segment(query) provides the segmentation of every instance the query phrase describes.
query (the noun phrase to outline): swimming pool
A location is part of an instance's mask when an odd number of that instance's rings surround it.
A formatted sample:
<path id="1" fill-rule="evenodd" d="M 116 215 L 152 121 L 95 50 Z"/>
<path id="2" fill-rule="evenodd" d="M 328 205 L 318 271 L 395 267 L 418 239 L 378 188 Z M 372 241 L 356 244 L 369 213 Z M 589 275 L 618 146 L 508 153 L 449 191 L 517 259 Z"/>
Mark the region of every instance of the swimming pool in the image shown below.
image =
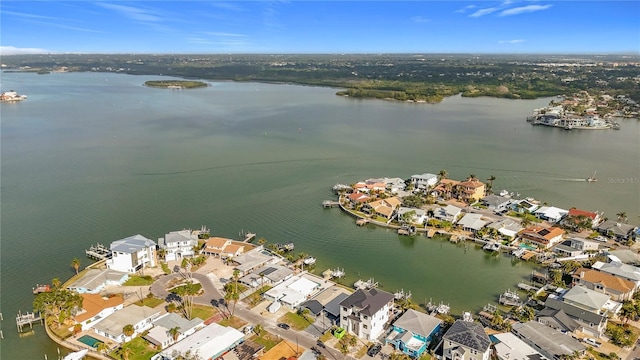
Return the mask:
<path id="1" fill-rule="evenodd" d="M 82 343 L 94 348 L 97 348 L 98 344 L 102 342 L 102 341 L 99 340 L 88 335 L 81 336 L 83 337 L 78 338 L 78 341 L 82 342 Z"/>
<path id="2" fill-rule="evenodd" d="M 522 248 L 526 249 L 527 250 L 536 250 L 537 248 L 528 244 L 520 244 L 519 247 Z"/>

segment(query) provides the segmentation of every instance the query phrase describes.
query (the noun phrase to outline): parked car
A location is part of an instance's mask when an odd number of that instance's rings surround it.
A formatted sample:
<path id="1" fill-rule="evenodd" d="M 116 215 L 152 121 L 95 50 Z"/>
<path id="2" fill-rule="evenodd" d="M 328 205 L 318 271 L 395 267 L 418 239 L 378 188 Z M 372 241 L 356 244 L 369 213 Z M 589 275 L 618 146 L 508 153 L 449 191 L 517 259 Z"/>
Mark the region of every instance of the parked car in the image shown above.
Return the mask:
<path id="1" fill-rule="evenodd" d="M 602 344 L 596 340 L 592 338 L 587 338 L 583 341 L 586 343 L 594 347 L 600 347 Z"/>
<path id="2" fill-rule="evenodd" d="M 278 323 L 277 326 L 285 330 L 286 330 L 290 329 L 290 325 L 289 325 L 285 323 Z"/>
<path id="3" fill-rule="evenodd" d="M 373 344 L 367 351 L 367 355 L 371 357 L 375 357 L 378 353 L 380 353 L 382 346 L 379 344 Z"/>
<path id="4" fill-rule="evenodd" d="M 324 341 L 318 340 L 317 341 L 317 346 L 322 347 L 320 348 L 324 348 L 326 347 L 324 343 L 322 342 Z"/>

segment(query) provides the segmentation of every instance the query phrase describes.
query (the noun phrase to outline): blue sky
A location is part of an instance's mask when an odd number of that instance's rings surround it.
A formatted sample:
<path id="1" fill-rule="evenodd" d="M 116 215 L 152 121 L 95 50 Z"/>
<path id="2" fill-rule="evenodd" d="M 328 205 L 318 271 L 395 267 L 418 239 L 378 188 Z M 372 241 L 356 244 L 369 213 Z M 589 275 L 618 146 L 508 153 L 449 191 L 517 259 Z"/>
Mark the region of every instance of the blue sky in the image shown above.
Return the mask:
<path id="1" fill-rule="evenodd" d="M 34 52 L 115 53 L 524 53 L 640 53 L 640 1 L 419 1 L 309 1 L 301 0 L 279 1 L 123 1 L 46 1 L 2 0 L 0 4 L 0 45 L 2 54 Z"/>

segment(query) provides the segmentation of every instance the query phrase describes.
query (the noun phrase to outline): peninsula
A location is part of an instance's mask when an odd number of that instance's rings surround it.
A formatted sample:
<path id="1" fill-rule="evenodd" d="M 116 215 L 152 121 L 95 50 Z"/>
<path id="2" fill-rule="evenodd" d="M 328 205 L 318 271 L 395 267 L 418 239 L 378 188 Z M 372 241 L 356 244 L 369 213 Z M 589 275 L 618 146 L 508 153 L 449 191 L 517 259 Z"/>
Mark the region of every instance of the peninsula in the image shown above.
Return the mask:
<path id="1" fill-rule="evenodd" d="M 186 89 L 206 87 L 209 86 L 204 82 L 200 81 L 176 80 L 151 80 L 144 83 L 145 86 L 158 88 L 177 89 Z"/>

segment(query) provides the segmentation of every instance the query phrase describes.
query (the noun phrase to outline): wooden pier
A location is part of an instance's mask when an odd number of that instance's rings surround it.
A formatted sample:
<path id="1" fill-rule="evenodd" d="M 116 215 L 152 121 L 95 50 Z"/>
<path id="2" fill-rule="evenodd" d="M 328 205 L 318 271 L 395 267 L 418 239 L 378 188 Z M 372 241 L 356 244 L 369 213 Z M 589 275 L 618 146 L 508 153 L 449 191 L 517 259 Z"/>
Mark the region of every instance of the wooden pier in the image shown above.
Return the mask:
<path id="1" fill-rule="evenodd" d="M 339 201 L 328 200 L 324 200 L 322 203 L 323 208 L 330 208 L 339 207 L 340 203 Z"/>
<path id="2" fill-rule="evenodd" d="M 366 225 L 369 221 L 369 220 L 364 218 L 360 218 L 356 220 L 356 225 L 361 226 L 362 226 Z"/>
<path id="3" fill-rule="evenodd" d="M 255 239 L 256 235 L 257 234 L 249 232 L 247 233 L 242 233 L 244 234 L 244 238 L 243 242 L 247 243 L 253 241 Z"/>
<path id="4" fill-rule="evenodd" d="M 38 322 L 42 323 L 43 319 L 40 315 L 39 313 L 37 317 L 34 312 L 28 312 L 24 314 L 23 315 L 20 311 L 16 317 L 16 323 L 18 330 L 18 332 L 22 333 L 24 325 L 29 325 L 31 330 L 33 328 L 33 324 L 34 322 Z"/>
<path id="5" fill-rule="evenodd" d="M 89 249 L 85 250 L 85 253 L 88 258 L 96 260 L 102 260 L 111 258 L 112 254 L 111 255 L 111 250 L 105 246 L 99 243 L 95 244 L 97 245 L 91 245 Z"/>

